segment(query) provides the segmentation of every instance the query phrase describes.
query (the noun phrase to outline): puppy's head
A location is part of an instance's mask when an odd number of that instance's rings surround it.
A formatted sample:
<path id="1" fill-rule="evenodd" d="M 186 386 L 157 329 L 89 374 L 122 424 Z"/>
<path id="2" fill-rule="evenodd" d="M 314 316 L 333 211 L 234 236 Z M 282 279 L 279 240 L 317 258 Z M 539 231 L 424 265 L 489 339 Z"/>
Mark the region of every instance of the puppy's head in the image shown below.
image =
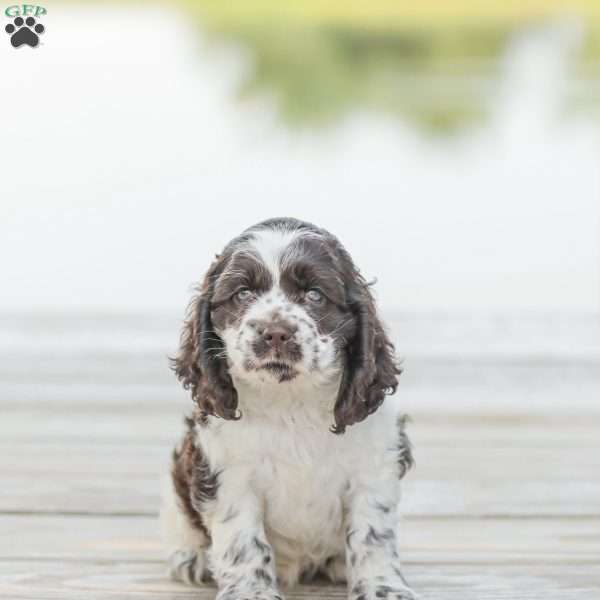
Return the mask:
<path id="1" fill-rule="evenodd" d="M 307 380 L 317 385 L 340 381 L 334 409 L 334 431 L 341 434 L 348 425 L 361 421 L 380 406 L 386 393 L 394 393 L 399 372 L 394 359 L 393 348 L 377 316 L 370 290 L 346 251 L 336 238 L 324 230 L 294 219 L 273 219 L 254 226 L 228 244 L 211 266 L 197 295 L 191 302 L 182 335 L 180 352 L 173 362 L 175 372 L 204 413 L 228 419 L 239 418 L 237 391 L 233 382 L 238 381 L 254 386 L 292 386 Z"/>

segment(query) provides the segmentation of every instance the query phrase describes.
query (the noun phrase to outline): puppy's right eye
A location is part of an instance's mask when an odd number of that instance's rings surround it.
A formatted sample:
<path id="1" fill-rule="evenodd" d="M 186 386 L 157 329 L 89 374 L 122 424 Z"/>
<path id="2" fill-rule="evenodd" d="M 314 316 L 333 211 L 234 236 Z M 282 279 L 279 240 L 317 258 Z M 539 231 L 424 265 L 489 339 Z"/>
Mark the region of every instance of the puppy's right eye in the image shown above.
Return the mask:
<path id="1" fill-rule="evenodd" d="M 253 292 L 248 288 L 241 288 L 236 292 L 235 296 L 237 300 L 241 301 L 245 301 L 251 298 L 253 294 Z"/>
<path id="2" fill-rule="evenodd" d="M 311 302 L 316 304 L 320 304 L 324 299 L 324 295 L 319 289 L 315 288 L 310 288 L 306 293 L 306 298 Z"/>

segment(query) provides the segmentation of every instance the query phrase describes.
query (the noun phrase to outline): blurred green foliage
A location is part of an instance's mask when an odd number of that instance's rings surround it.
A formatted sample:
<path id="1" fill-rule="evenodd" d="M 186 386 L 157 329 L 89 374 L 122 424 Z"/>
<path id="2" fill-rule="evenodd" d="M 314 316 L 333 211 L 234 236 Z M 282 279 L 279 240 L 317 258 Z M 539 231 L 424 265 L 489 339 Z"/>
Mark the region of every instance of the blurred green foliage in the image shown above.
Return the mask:
<path id="1" fill-rule="evenodd" d="M 485 34 L 480 31 L 455 31 L 443 41 L 444 48 L 439 47 L 441 34 L 430 31 L 406 31 L 380 30 L 376 32 L 328 25 L 323 27 L 270 27 L 219 33 L 250 49 L 253 57 L 253 69 L 243 88 L 244 93 L 268 92 L 274 96 L 283 115 L 289 122 L 297 124 L 322 124 L 336 119 L 352 108 L 364 108 L 407 115 L 430 128 L 444 129 L 482 117 L 493 67 L 492 60 L 499 55 L 509 32 L 494 30 Z M 447 90 L 443 97 L 439 95 L 441 90 Z"/>
<path id="2" fill-rule="evenodd" d="M 335 121 L 352 109 L 371 109 L 399 115 L 429 130 L 437 132 L 450 131 L 484 119 L 489 110 L 498 76 L 499 60 L 510 36 L 522 27 L 566 15 L 579 15 L 587 27 L 587 36 L 580 63 L 582 77 L 596 76 L 600 50 L 600 0 L 574 0 L 567 3 L 556 0 L 505 1 L 443 0 L 422 0 L 415 2 L 400 0 L 345 0 L 307 0 L 282 2 L 278 0 L 250 0 L 231 2 L 220 0 L 184 0 L 184 5 L 198 16 L 204 28 L 220 38 L 231 40 L 251 51 L 253 67 L 241 89 L 242 94 L 268 93 L 273 97 L 287 122 L 296 125 L 319 125 Z M 575 98 L 575 104 L 582 105 L 582 98 Z"/>
<path id="3" fill-rule="evenodd" d="M 449 132 L 482 121 L 489 112 L 497 88 L 500 60 L 511 36 L 525 27 L 564 17 L 578 17 L 584 25 L 585 41 L 573 75 L 581 80 L 579 92 L 569 100 L 573 107 L 600 108 L 600 0 L 368 0 L 178 0 L 177 4 L 194 15 L 203 31 L 216 39 L 230 41 L 248 50 L 252 58 L 252 66 L 240 88 L 241 97 L 270 94 L 287 123 L 293 126 L 311 127 L 336 122 L 351 110 L 370 110 L 395 114 L 432 132 Z M 585 82 L 595 82 L 587 90 Z"/>

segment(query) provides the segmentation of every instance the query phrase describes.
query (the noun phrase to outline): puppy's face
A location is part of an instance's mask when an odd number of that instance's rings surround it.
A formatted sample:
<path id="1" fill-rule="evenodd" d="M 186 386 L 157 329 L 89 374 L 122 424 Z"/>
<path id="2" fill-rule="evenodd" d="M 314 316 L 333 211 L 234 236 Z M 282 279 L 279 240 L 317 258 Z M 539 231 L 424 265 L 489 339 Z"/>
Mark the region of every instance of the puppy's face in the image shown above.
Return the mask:
<path id="1" fill-rule="evenodd" d="M 340 353 L 346 342 L 354 336 L 356 324 L 349 307 L 341 271 L 327 239 L 315 232 L 298 230 L 260 229 L 250 233 L 234 245 L 221 273 L 216 280 L 211 305 L 211 316 L 214 329 L 223 341 L 229 368 L 233 378 L 256 384 L 275 383 L 289 385 L 296 380 L 310 378 L 317 383 L 323 383 L 336 377 L 341 369 Z"/>
<path id="2" fill-rule="evenodd" d="M 238 384 L 290 386 L 302 381 L 316 384 L 339 383 L 333 414 L 335 423 L 332 430 L 340 434 L 347 426 L 362 420 L 380 406 L 386 393 L 395 391 L 399 370 L 394 362 L 393 347 L 380 324 L 369 288 L 348 253 L 334 236 L 314 225 L 293 219 L 273 219 L 254 226 L 228 244 L 209 269 L 198 295 L 191 302 L 181 338 L 180 352 L 173 360 L 173 368 L 186 389 L 190 388 L 202 414 L 229 419 L 238 419 Z"/>

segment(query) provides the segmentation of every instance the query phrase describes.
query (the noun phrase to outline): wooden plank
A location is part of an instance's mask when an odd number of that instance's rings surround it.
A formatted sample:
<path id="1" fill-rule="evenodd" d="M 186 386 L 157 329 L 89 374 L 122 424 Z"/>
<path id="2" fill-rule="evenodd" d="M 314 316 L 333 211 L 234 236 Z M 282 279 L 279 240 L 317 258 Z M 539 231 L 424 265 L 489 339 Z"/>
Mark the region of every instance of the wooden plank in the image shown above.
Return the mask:
<path id="1" fill-rule="evenodd" d="M 391 331 L 405 365 L 397 397 L 409 413 L 427 415 L 446 414 L 494 414 L 500 410 L 517 415 L 558 416 L 569 417 L 575 414 L 591 414 L 600 419 L 600 405 L 597 401 L 600 391 L 600 320 L 593 318 L 468 318 L 428 315 L 398 315 L 390 319 Z M 181 319 L 174 316 L 107 316 L 69 317 L 34 315 L 24 317 L 0 315 L 0 395 L 5 409 L 38 410 L 43 407 L 70 415 L 84 406 L 87 410 L 128 411 L 151 406 L 153 410 L 167 410 L 176 401 L 183 404 L 187 399 L 168 367 L 167 355 L 176 351 Z"/>
<path id="2" fill-rule="evenodd" d="M 121 408 L 102 405 L 101 401 L 88 402 L 86 398 L 81 398 L 78 406 L 69 409 L 51 404 L 3 410 L 0 426 L 0 440 L 5 444 L 23 442 L 29 443 L 136 444 L 173 444 L 182 430 L 183 416 L 192 405 L 187 402 L 183 405 L 166 397 L 163 407 L 138 405 L 130 406 L 128 395 L 121 394 Z M 592 448 L 600 448 L 600 418 L 591 414 L 574 412 L 569 416 L 531 415 L 497 411 L 493 414 L 485 414 L 475 411 L 458 415 L 439 410 L 433 413 L 412 412 L 409 433 L 417 448 L 427 445 L 450 447 L 561 447 L 568 446 Z"/>
<path id="3" fill-rule="evenodd" d="M 0 561 L 0 597 L 18 600 L 79 600 L 84 597 L 89 600 L 120 600 L 124 598 L 142 597 L 146 600 L 182 599 L 213 600 L 215 593 L 214 587 L 191 587 L 168 581 L 164 573 L 164 567 L 157 563 L 136 563 L 121 561 L 86 562 L 30 561 L 24 562 Z M 460 565 L 406 565 L 404 570 L 408 580 L 421 597 L 430 600 L 593 600 L 600 597 L 600 575 L 588 566 L 566 564 L 558 565 Z M 309 598 L 317 600 L 346 599 L 345 586 L 315 586 L 301 586 L 285 594 L 291 600 Z"/>
<path id="4" fill-rule="evenodd" d="M 600 519 L 460 519 L 413 518 L 404 520 L 402 527 L 402 545 L 405 562 L 412 564 L 510 563 L 535 564 L 587 563 L 598 564 L 600 553 Z M 163 555 L 158 533 L 158 523 L 155 518 L 141 517 L 97 517 L 24 515 L 12 516 L 2 515 L 0 519 L 0 558 L 95 560 L 156 560 Z"/>
<path id="5" fill-rule="evenodd" d="M 417 464 L 404 481 L 403 512 L 409 515 L 463 516 L 467 517 L 511 515 L 518 516 L 600 516 L 600 453 L 577 447 L 526 448 L 516 447 L 500 448 L 442 447 L 423 445 L 415 448 Z M 132 445 L 67 443 L 61 444 L 0 444 L 0 468 L 3 484 L 0 488 L 0 512 L 40 512 L 151 515 L 157 512 L 159 504 L 160 477 L 167 473 L 171 446 L 163 444 Z"/>
<path id="6" fill-rule="evenodd" d="M 503 359 L 498 361 L 424 358 L 408 357 L 403 364 L 403 371 L 396 399 L 408 413 L 428 415 L 484 415 L 505 414 L 571 418 L 575 415 L 588 414 L 600 419 L 600 406 L 597 401 L 600 394 L 600 359 L 563 364 L 559 359 L 540 363 L 523 359 Z M 38 356 L 25 356 L 16 361 L 0 355 L 0 392 L 5 410 L 61 410 L 66 413 L 76 412 L 84 407 L 92 411 L 130 411 L 136 409 L 168 410 L 177 404 L 183 406 L 189 403 L 189 396 L 181 388 L 168 367 L 166 357 L 110 354 L 90 358 L 72 357 L 54 361 Z"/>
<path id="7" fill-rule="evenodd" d="M 600 516 L 600 481 L 597 476 L 600 471 L 600 453 L 592 449 L 568 446 L 547 448 L 525 447 L 434 447 L 425 445 L 415 447 L 416 467 L 405 479 L 403 510 L 408 515 L 459 515 L 472 517 L 498 515 L 527 516 Z"/>

